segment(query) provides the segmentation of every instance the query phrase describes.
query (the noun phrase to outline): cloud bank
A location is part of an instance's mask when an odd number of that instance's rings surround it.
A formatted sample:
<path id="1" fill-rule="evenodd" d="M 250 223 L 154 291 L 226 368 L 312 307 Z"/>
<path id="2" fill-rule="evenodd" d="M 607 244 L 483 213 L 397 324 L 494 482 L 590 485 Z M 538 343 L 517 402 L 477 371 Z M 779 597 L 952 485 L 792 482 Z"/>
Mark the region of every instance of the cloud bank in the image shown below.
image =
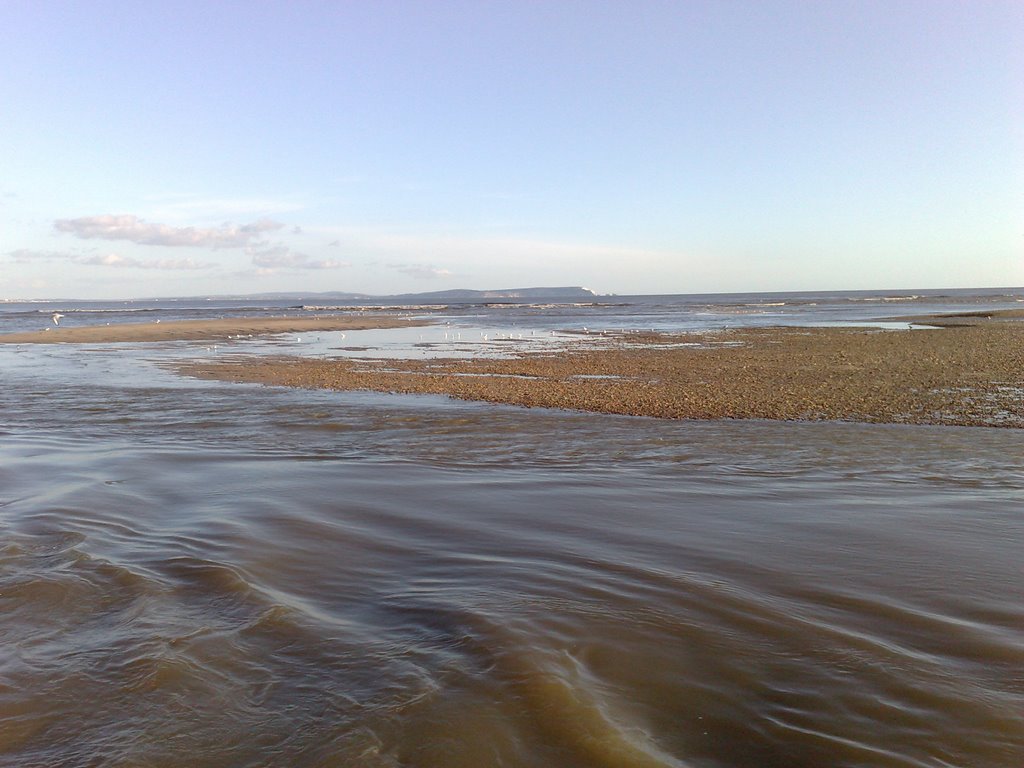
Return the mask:
<path id="1" fill-rule="evenodd" d="M 18 249 L 7 253 L 16 263 L 28 263 L 36 261 L 64 261 L 80 265 L 159 270 L 197 270 L 209 268 L 213 265 L 197 262 L 191 258 L 175 259 L 143 260 L 112 253 L 97 255 L 78 254 L 65 252 L 24 249 Z"/>
<path id="2" fill-rule="evenodd" d="M 71 258 L 70 254 L 54 251 L 48 251 L 22 248 L 7 252 L 7 255 L 12 258 L 15 262 L 23 264 L 35 261 L 45 261 Z"/>
<path id="3" fill-rule="evenodd" d="M 122 268 L 130 268 L 164 270 L 197 270 L 209 268 L 211 265 L 199 263 L 190 258 L 178 259 L 169 259 L 149 261 L 137 259 L 116 254 L 106 254 L 86 257 L 75 257 L 70 260 L 78 264 Z"/>
<path id="4" fill-rule="evenodd" d="M 284 225 L 264 217 L 244 226 L 226 224 L 216 228 L 175 227 L 164 224 L 148 222 L 134 215 L 106 215 L 56 220 L 54 226 L 57 231 L 71 234 L 83 239 L 123 240 L 139 244 L 174 247 L 240 248 L 250 246 L 262 240 L 264 233 L 281 229 Z"/>

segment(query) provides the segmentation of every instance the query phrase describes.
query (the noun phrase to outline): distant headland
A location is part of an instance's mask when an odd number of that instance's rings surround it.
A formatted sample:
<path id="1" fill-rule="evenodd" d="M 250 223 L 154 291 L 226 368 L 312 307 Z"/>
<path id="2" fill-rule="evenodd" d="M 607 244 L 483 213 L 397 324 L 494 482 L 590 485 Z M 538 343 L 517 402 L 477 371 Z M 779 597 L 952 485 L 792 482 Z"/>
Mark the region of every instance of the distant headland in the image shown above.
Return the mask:
<path id="1" fill-rule="evenodd" d="M 459 301 L 506 300 L 589 299 L 600 295 L 585 287 L 572 286 L 570 287 L 537 287 L 487 290 L 455 289 L 416 293 L 406 293 L 385 295 L 334 291 L 326 292 L 274 292 L 238 295 L 224 295 L 201 297 L 222 300 L 249 299 L 271 299 L 277 301 L 318 299 L 327 301 L 380 300 L 395 301 Z"/>

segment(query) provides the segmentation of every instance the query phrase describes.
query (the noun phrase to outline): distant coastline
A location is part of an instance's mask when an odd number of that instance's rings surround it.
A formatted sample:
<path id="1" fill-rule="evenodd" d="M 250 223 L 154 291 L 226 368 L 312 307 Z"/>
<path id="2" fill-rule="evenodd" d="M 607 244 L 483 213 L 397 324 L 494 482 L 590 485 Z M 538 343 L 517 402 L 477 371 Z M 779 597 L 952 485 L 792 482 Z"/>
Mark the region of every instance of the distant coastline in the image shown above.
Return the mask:
<path id="1" fill-rule="evenodd" d="M 71 297 L 39 298 L 0 298 L 0 305 L 99 305 L 122 306 L 175 304 L 202 306 L 220 303 L 265 303 L 281 306 L 336 302 L 350 304 L 367 302 L 375 304 L 389 303 L 402 304 L 507 302 L 561 300 L 607 302 L 639 301 L 668 297 L 715 302 L 742 298 L 764 302 L 781 302 L 785 304 L 808 297 L 855 302 L 877 302 L 881 304 L 913 304 L 923 300 L 953 298 L 958 296 L 1023 299 L 1024 287 L 1006 286 L 989 286 L 973 288 L 890 288 L 864 289 L 669 292 L 656 294 L 641 294 L 617 292 L 600 293 L 581 286 L 494 289 L 451 289 L 435 291 L 389 294 L 343 291 L 299 291 L 130 297 L 126 298 L 75 298 Z"/>
<path id="2" fill-rule="evenodd" d="M 525 299 L 530 300 L 584 298 L 596 298 L 600 295 L 582 286 L 564 287 L 539 287 L 500 289 L 456 289 L 394 294 L 380 294 L 333 291 L 309 292 L 276 292 L 236 295 L 217 295 L 197 297 L 206 300 L 251 300 L 296 301 L 316 300 L 321 301 L 386 301 L 409 302 L 452 301 L 474 301 L 508 299 Z"/>

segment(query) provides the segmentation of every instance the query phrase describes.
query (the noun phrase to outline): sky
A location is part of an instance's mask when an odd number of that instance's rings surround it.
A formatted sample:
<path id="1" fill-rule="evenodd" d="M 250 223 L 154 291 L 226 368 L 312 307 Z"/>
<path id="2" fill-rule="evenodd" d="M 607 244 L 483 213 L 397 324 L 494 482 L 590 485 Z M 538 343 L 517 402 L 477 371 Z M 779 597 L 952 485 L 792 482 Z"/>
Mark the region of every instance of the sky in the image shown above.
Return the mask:
<path id="1" fill-rule="evenodd" d="M 301 2 L 63 2 L 0 0 L 0 300 L 89 299 L 328 291 L 384 294 L 448 289 L 578 285 L 617 294 L 1024 286 L 1024 3 L 979 0 L 783 1 L 434 0 Z"/>

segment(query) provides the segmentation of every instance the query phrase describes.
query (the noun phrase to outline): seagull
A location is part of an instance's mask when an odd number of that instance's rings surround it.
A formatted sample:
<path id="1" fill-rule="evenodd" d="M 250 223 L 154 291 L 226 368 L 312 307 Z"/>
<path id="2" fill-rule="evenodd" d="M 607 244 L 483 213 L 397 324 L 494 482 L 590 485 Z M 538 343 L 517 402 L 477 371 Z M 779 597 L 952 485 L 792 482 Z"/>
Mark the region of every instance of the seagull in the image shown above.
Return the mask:
<path id="1" fill-rule="evenodd" d="M 56 312 L 52 314 L 52 318 L 54 325 L 59 325 L 59 319 L 63 317 L 64 317 L 64 315 Z"/>

